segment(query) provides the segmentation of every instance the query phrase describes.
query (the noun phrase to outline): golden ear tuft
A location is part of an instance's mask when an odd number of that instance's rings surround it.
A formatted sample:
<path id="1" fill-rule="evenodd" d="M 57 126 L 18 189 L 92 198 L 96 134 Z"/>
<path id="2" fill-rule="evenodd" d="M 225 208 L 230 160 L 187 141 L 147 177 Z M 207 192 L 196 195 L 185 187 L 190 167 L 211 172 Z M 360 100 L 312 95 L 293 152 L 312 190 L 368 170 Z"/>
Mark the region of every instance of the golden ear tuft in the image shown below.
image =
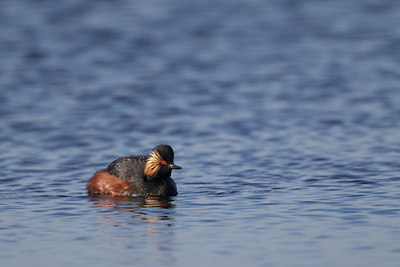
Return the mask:
<path id="1" fill-rule="evenodd" d="M 161 166 L 161 162 L 164 160 L 160 154 L 158 152 L 154 151 L 149 155 L 149 157 L 146 162 L 145 167 L 144 174 L 147 176 L 152 176 L 158 171 Z"/>

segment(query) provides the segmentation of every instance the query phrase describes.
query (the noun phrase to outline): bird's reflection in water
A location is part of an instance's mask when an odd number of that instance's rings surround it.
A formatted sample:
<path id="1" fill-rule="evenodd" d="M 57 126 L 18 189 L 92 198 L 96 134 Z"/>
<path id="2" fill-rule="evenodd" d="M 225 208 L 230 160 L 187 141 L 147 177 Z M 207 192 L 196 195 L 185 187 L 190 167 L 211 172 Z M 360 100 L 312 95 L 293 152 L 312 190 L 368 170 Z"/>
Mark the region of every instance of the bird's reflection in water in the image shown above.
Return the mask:
<path id="1" fill-rule="evenodd" d="M 156 249 L 164 250 L 166 240 L 172 241 L 173 237 L 175 205 L 172 198 L 148 197 L 92 197 L 88 200 L 91 204 L 91 207 L 95 209 L 101 214 L 100 220 L 104 223 L 102 231 L 102 235 L 107 235 L 107 238 L 113 238 L 130 239 L 138 241 L 138 239 L 143 238 L 142 242 L 147 243 Z M 158 242 L 158 240 L 163 242 Z"/>
<path id="2" fill-rule="evenodd" d="M 117 255 L 120 251 L 121 247 L 134 251 L 134 253 L 125 254 L 118 259 L 122 262 L 136 262 L 143 258 L 150 257 L 153 261 L 159 265 L 166 261 L 173 263 L 177 261 L 176 252 L 174 249 L 175 237 L 175 205 L 172 198 L 148 197 L 135 198 L 131 197 L 90 197 L 89 200 L 90 205 L 96 212 L 99 216 L 100 223 L 94 223 L 98 232 L 96 235 L 99 240 L 97 248 L 102 251 L 111 251 L 116 250 Z M 151 255 L 144 255 L 149 252 Z"/>
<path id="3" fill-rule="evenodd" d="M 97 208 L 103 208 L 107 210 L 110 209 L 121 209 L 134 211 L 141 208 L 154 208 L 167 209 L 174 208 L 175 206 L 172 199 L 168 197 L 137 197 L 120 196 L 116 197 L 93 197 L 88 200 L 93 204 L 92 207 Z"/>
<path id="4" fill-rule="evenodd" d="M 92 203 L 92 207 L 97 209 L 99 212 L 103 213 L 105 219 L 109 219 L 111 214 L 110 213 L 119 215 L 123 214 L 128 215 L 132 218 L 139 218 L 143 221 L 151 223 L 162 221 L 172 221 L 171 214 L 175 207 L 171 198 L 161 197 L 95 197 L 88 200 Z M 134 223 L 134 221 L 128 220 L 127 224 Z"/>

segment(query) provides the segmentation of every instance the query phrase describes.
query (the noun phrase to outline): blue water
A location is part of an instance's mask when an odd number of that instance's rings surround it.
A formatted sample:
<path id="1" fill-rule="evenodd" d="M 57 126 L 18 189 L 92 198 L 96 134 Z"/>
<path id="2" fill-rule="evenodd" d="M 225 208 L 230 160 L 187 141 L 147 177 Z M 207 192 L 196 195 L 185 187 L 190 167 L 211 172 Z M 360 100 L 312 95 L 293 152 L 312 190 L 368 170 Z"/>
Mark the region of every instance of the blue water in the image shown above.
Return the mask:
<path id="1" fill-rule="evenodd" d="M 277 1 L 128 1 L 23 1 L 1 0 L 0 8 L 0 266 L 399 266 L 400 256 L 400 3 L 396 1 Z M 86 194 L 85 185 L 92 174 L 120 156 L 149 153 L 153 146 L 162 143 L 170 144 L 175 149 L 175 163 L 185 168 L 172 173 L 180 195 L 167 199 L 90 197 Z"/>

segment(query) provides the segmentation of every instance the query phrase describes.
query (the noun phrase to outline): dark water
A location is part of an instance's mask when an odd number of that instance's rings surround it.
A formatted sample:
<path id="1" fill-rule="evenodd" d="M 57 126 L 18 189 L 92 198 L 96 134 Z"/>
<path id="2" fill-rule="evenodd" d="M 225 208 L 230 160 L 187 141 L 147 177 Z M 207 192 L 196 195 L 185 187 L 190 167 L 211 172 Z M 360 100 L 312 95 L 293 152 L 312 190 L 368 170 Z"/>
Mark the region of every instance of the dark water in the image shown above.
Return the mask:
<path id="1" fill-rule="evenodd" d="M 21 1 L 1 0 L 0 5 L 0 256 L 2 266 L 160 266 L 399 266 L 400 252 L 400 1 L 153 1 Z M 149 153 L 153 145 L 168 143 L 175 149 L 176 161 L 185 168 L 173 173 L 180 194 L 168 200 L 157 199 L 101 198 L 87 196 L 84 186 L 92 174 L 119 156 Z"/>

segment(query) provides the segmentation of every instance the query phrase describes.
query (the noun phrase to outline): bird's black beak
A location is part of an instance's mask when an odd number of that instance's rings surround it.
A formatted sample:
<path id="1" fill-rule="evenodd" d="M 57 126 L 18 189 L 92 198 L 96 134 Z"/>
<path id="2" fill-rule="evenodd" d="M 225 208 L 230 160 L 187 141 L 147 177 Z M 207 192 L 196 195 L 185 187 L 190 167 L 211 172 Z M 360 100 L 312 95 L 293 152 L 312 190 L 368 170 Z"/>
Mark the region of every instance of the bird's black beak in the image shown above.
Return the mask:
<path id="1" fill-rule="evenodd" d="M 172 163 L 167 166 L 171 169 L 182 169 L 182 167 L 174 164 L 175 163 Z"/>

